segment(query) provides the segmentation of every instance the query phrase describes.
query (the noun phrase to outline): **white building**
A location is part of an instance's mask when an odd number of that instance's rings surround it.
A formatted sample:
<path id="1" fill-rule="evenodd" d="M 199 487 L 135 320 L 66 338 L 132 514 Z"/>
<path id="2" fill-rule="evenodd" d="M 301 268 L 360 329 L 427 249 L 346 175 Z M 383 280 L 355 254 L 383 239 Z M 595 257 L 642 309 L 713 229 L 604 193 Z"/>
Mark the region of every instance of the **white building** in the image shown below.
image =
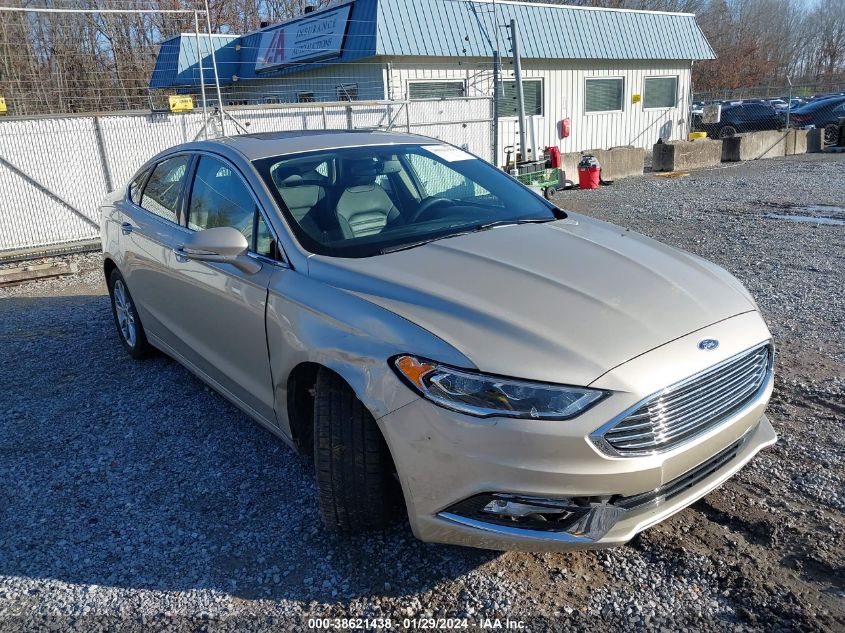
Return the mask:
<path id="1" fill-rule="evenodd" d="M 564 152 L 629 145 L 649 147 L 658 139 L 684 138 L 688 131 L 691 71 L 694 61 L 715 57 L 692 14 L 588 8 L 554 5 L 472 0 L 354 0 L 242 36 L 215 38 L 218 72 L 225 102 L 235 105 L 334 101 L 453 99 L 476 97 L 490 99 L 490 119 L 494 89 L 494 54 L 499 51 L 502 71 L 498 113 L 499 163 L 503 162 L 504 148 L 517 142 L 517 118 L 509 23 L 514 18 L 519 30 L 526 114 L 533 116 L 537 147 L 556 145 Z M 150 87 L 196 92 L 199 79 L 195 37 L 184 35 L 164 43 Z M 202 55 L 205 81 L 213 84 L 210 56 Z M 565 134 L 563 120 L 568 120 L 569 135 Z"/>

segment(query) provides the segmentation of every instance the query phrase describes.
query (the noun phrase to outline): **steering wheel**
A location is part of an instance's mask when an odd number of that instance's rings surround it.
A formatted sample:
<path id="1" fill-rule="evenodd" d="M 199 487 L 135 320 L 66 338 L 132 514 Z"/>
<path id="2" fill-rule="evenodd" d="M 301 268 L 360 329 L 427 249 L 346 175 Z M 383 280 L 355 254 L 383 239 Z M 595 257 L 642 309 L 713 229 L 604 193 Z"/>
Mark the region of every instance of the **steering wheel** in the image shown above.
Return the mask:
<path id="1" fill-rule="evenodd" d="M 419 206 L 409 222 L 412 224 L 418 222 L 424 215 L 429 213 L 439 206 L 442 205 L 453 206 L 453 201 L 447 199 L 430 196 L 421 202 Z"/>

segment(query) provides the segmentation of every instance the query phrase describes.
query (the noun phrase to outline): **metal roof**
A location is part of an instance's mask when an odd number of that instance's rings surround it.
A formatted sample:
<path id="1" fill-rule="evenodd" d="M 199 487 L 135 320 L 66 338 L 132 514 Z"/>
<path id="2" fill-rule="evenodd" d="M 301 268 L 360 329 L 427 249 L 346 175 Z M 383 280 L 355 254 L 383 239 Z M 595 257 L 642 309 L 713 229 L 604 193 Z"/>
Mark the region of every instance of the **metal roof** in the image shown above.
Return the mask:
<path id="1" fill-rule="evenodd" d="M 203 77 L 206 84 L 214 84 L 214 74 L 208 34 L 200 33 L 198 39 L 195 33 L 183 33 L 162 42 L 150 82 L 150 88 L 162 88 L 184 86 L 200 86 L 199 54 L 202 54 Z M 236 40 L 240 39 L 238 35 L 212 34 L 210 41 L 214 46 L 221 86 L 230 84 L 234 66 L 237 62 L 238 53 L 235 49 Z"/>
<path id="2" fill-rule="evenodd" d="M 675 60 L 715 59 L 713 51 L 692 14 L 610 9 L 496 1 L 494 18 L 492 2 L 472 0 L 378 0 L 377 54 L 396 56 L 448 56 L 489 57 L 496 48 L 496 22 L 500 25 L 498 30 L 499 50 L 506 57 L 510 48 L 506 26 L 512 18 L 518 22 L 522 58 L 531 59 Z"/>
<path id="3" fill-rule="evenodd" d="M 692 14 L 497 1 L 494 15 L 493 2 L 485 0 L 351 0 L 242 36 L 215 36 L 219 73 L 222 85 L 231 85 L 233 76 L 243 79 L 283 75 L 378 56 L 413 56 L 487 58 L 498 48 L 503 57 L 507 57 L 510 49 L 506 25 L 515 18 L 519 27 L 521 51 L 523 59 L 604 60 L 703 60 L 716 57 Z M 351 7 L 341 54 L 331 59 L 292 65 L 258 74 L 255 69 L 262 35 L 278 28 L 333 11 L 347 4 Z M 193 34 L 184 34 L 163 43 L 150 85 L 154 87 L 198 85 L 196 38 Z M 213 80 L 210 57 L 203 57 L 206 82 Z M 204 52 L 207 41 L 200 37 L 200 48 Z"/>

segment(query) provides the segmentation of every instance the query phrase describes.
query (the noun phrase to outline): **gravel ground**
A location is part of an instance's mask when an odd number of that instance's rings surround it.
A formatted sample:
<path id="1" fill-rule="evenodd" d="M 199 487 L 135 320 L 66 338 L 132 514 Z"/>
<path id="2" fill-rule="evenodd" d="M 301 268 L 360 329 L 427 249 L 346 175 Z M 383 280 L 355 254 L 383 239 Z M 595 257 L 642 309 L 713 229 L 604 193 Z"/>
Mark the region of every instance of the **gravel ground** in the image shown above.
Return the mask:
<path id="1" fill-rule="evenodd" d="M 718 262 L 738 276 L 755 295 L 778 344 L 778 375 L 769 415 L 782 438 L 720 489 L 619 549 L 571 554 L 498 553 L 420 543 L 403 522 L 382 534 L 351 538 L 327 536 L 318 522 L 312 467 L 167 357 L 135 363 L 118 347 L 96 255 L 74 255 L 81 274 L 0 290 L 0 482 L 0 630 L 302 630 L 310 617 L 391 617 L 395 625 L 406 617 L 467 617 L 471 628 L 494 616 L 523 620 L 525 630 L 844 630 L 845 624 L 845 451 L 841 438 L 845 407 L 845 227 L 765 218 L 766 213 L 796 214 L 792 206 L 845 204 L 845 157 L 810 155 L 794 159 L 761 161 L 669 179 L 649 175 L 590 192 L 567 192 L 562 205 L 634 229 Z"/>

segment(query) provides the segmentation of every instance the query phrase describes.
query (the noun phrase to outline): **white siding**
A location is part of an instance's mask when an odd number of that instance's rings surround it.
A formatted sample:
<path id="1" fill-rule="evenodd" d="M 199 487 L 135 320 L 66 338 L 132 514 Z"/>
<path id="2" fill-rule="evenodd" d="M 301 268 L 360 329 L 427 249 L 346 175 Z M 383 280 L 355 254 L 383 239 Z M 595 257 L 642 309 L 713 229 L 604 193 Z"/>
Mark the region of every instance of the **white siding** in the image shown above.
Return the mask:
<path id="1" fill-rule="evenodd" d="M 239 81 L 225 90 L 224 98 L 247 100 L 251 103 L 265 103 L 265 97 L 271 96 L 276 97 L 283 103 L 297 103 L 297 92 L 313 92 L 316 101 L 337 101 L 337 89 L 343 84 L 358 84 L 358 100 L 382 100 L 386 98 L 384 79 L 383 64 L 379 62 L 370 63 L 354 63 L 336 64 L 308 71 L 279 76 Z M 209 100 L 215 95 L 209 94 Z"/>
<path id="2" fill-rule="evenodd" d="M 536 120 L 536 139 L 538 148 L 557 145 L 563 153 L 630 145 L 649 149 L 661 135 L 665 139 L 680 139 L 686 137 L 691 65 L 690 61 L 634 61 L 524 60 L 523 67 L 524 78 L 540 78 L 543 82 L 544 114 Z M 407 81 L 418 79 L 464 79 L 467 83 L 468 96 L 493 95 L 491 61 L 479 59 L 445 64 L 441 58 L 399 58 L 390 63 L 390 90 L 396 99 L 407 95 Z M 585 81 L 587 77 L 624 77 L 623 111 L 612 113 L 584 113 Z M 678 76 L 678 104 L 674 109 L 644 110 L 642 102 L 632 103 L 632 95 L 642 93 L 646 76 Z M 500 161 L 504 160 L 503 147 L 518 143 L 518 127 L 516 118 L 501 118 L 500 123 Z M 558 134 L 558 122 L 567 117 L 571 120 L 571 136 L 563 140 Z M 513 80 L 512 64 L 506 58 L 503 62 L 503 80 Z"/>

